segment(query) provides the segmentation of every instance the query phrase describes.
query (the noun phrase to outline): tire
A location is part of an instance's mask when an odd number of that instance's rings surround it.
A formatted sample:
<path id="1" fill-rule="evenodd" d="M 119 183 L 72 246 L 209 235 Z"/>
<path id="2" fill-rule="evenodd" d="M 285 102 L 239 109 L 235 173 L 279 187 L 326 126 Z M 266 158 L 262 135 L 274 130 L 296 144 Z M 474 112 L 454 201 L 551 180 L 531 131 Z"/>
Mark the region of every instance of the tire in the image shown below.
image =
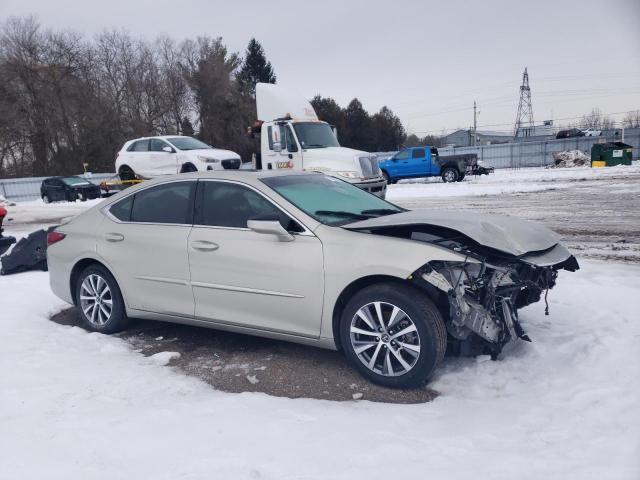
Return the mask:
<path id="1" fill-rule="evenodd" d="M 391 180 L 387 172 L 383 170 L 382 169 L 382 174 L 387 183 L 390 184 L 391 182 Z"/>
<path id="2" fill-rule="evenodd" d="M 109 271 L 101 266 L 96 264 L 88 266 L 79 276 L 75 288 L 76 303 L 83 325 L 90 330 L 107 334 L 118 332 L 126 328 L 129 322 L 119 286 Z M 96 298 L 96 289 L 100 295 L 101 300 L 97 307 L 91 307 L 97 303 L 90 298 Z"/>
<path id="3" fill-rule="evenodd" d="M 463 173 L 461 174 L 460 174 L 458 179 L 457 180 L 458 182 L 462 182 L 464 180 L 465 176 L 465 174 Z"/>
<path id="4" fill-rule="evenodd" d="M 49 204 L 51 201 L 48 196 L 49 195 L 44 194 L 42 197 L 42 199 L 45 204 Z"/>
<path id="5" fill-rule="evenodd" d="M 124 166 L 120 168 L 119 172 L 119 176 L 121 181 L 126 181 L 135 180 L 136 178 L 135 174 L 132 169 L 126 166 Z"/>
<path id="6" fill-rule="evenodd" d="M 444 356 L 447 344 L 447 334 L 443 320 L 437 308 L 424 293 L 409 286 L 392 283 L 381 283 L 366 287 L 351 298 L 344 309 L 340 323 L 340 338 L 343 349 L 349 363 L 367 379 L 382 386 L 393 388 L 416 388 L 427 382 Z M 380 309 L 385 327 L 380 327 L 376 304 L 380 305 Z M 396 339 L 402 339 L 399 343 L 393 336 L 408 329 L 407 333 Z M 400 310 L 392 321 L 394 307 Z M 369 324 L 384 330 L 376 332 Z M 369 320 L 365 322 L 361 314 Z"/>
<path id="7" fill-rule="evenodd" d="M 441 175 L 443 182 L 447 183 L 454 182 L 458 181 L 459 175 L 459 173 L 457 169 L 450 167 L 446 167 L 441 173 Z"/>
<path id="8" fill-rule="evenodd" d="M 198 171 L 196 167 L 192 164 L 191 163 L 187 163 L 182 165 L 180 173 L 187 173 L 196 172 Z"/>

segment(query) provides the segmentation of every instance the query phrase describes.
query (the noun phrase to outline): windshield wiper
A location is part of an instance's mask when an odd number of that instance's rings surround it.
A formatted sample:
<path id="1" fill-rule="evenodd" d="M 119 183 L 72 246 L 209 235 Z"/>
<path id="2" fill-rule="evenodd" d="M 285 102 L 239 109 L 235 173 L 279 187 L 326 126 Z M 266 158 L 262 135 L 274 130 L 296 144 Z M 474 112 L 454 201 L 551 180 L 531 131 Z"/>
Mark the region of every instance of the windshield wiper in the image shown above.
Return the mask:
<path id="1" fill-rule="evenodd" d="M 378 209 L 371 209 L 363 210 L 360 214 L 367 215 L 390 215 L 402 212 L 400 210 L 385 208 L 380 208 Z"/>
<path id="2" fill-rule="evenodd" d="M 303 147 L 307 148 L 327 148 L 327 145 L 319 144 L 308 144 Z"/>
<path id="3" fill-rule="evenodd" d="M 357 219 L 366 219 L 371 218 L 371 215 L 360 214 L 358 213 L 346 211 L 317 210 L 319 211 L 315 211 L 315 215 L 320 215 L 339 216 L 352 218 Z"/>

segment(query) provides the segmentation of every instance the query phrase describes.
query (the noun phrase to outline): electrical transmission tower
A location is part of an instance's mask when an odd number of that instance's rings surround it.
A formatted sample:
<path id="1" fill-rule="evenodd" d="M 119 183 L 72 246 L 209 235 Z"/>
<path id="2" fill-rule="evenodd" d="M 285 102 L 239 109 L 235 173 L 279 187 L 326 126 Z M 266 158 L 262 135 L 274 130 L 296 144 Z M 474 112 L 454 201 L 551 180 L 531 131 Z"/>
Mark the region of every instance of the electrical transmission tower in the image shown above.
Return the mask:
<path id="1" fill-rule="evenodd" d="M 514 133 L 514 137 L 518 136 L 518 131 L 523 127 L 528 125 L 532 127 L 534 126 L 534 122 L 532 108 L 531 93 L 527 69 L 526 66 L 523 75 L 522 84 L 520 87 L 520 95 Z"/>

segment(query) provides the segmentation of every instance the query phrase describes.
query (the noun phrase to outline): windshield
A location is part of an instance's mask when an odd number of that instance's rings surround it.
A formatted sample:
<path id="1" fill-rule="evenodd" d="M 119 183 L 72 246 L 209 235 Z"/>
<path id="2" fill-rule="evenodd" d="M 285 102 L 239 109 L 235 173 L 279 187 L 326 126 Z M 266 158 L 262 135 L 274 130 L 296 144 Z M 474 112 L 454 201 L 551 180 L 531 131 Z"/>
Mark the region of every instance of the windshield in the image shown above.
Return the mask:
<path id="1" fill-rule="evenodd" d="M 184 151 L 188 150 L 207 149 L 212 149 L 213 147 L 201 141 L 194 138 L 184 136 L 186 137 L 175 137 L 167 138 L 168 141 L 179 150 L 183 150 Z"/>
<path id="2" fill-rule="evenodd" d="M 340 146 L 335 135 L 328 124 L 324 123 L 305 122 L 293 123 L 293 126 L 303 149 L 338 147 Z"/>
<path id="3" fill-rule="evenodd" d="M 62 179 L 62 180 L 65 184 L 70 186 L 85 185 L 90 185 L 91 183 L 84 179 L 79 177 L 67 177 Z"/>
<path id="4" fill-rule="evenodd" d="M 270 177 L 260 180 L 297 207 L 318 221 L 327 225 L 338 226 L 369 218 L 398 213 L 405 210 L 364 191 L 342 180 L 321 174 Z"/>

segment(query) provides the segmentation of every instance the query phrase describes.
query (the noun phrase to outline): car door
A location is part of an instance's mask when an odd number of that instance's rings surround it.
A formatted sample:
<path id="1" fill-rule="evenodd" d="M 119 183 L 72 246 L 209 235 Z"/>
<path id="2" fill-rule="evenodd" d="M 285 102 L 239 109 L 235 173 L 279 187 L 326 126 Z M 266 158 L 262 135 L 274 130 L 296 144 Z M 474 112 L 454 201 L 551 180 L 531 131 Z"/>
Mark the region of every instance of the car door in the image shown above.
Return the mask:
<path id="1" fill-rule="evenodd" d="M 178 164 L 177 155 L 174 148 L 172 147 L 166 142 L 160 139 L 152 138 L 149 144 L 149 157 L 150 167 L 153 171 L 153 176 L 164 175 L 169 175 L 179 173 L 177 166 Z M 172 150 L 169 152 L 162 149 L 168 147 Z"/>
<path id="2" fill-rule="evenodd" d="M 293 130 L 289 124 L 279 124 L 277 130 L 277 141 L 280 141 L 282 149 L 276 157 L 277 164 L 271 168 L 286 169 L 291 169 L 294 165 L 298 168 L 304 168 L 302 153 L 299 147 L 298 142 Z"/>
<path id="3" fill-rule="evenodd" d="M 152 167 L 149 156 L 149 139 L 141 139 L 132 144 L 127 151 L 127 162 L 136 174 L 149 179 L 152 175 Z"/>
<path id="4" fill-rule="evenodd" d="M 421 176 L 429 173 L 429 164 L 425 148 L 415 148 L 411 150 L 411 157 L 408 161 L 408 173 L 413 176 Z"/>
<path id="5" fill-rule="evenodd" d="M 187 242 L 192 225 L 196 180 L 164 183 L 140 190 L 111 205 L 108 211 L 97 240 L 98 254 L 108 261 L 116 276 L 129 308 L 170 315 L 192 317 L 194 312 L 193 296 L 189 282 L 190 278 Z"/>
<path id="6" fill-rule="evenodd" d="M 403 150 L 395 155 L 390 162 L 390 173 L 392 177 L 403 177 L 407 175 L 407 171 L 409 160 L 410 150 Z"/>
<path id="7" fill-rule="evenodd" d="M 66 201 L 67 197 L 65 189 L 65 185 L 61 179 L 57 178 L 52 180 L 51 181 L 49 190 L 51 193 L 50 200 L 55 201 Z"/>
<path id="8" fill-rule="evenodd" d="M 322 246 L 318 238 L 308 231 L 255 189 L 242 183 L 214 180 L 199 180 L 196 215 L 189 239 L 189 260 L 196 318 L 238 326 L 315 338 L 320 335 L 324 281 Z M 282 242 L 274 235 L 258 233 L 247 228 L 248 218 L 277 216 L 288 231 L 294 231 L 294 241 Z"/>

